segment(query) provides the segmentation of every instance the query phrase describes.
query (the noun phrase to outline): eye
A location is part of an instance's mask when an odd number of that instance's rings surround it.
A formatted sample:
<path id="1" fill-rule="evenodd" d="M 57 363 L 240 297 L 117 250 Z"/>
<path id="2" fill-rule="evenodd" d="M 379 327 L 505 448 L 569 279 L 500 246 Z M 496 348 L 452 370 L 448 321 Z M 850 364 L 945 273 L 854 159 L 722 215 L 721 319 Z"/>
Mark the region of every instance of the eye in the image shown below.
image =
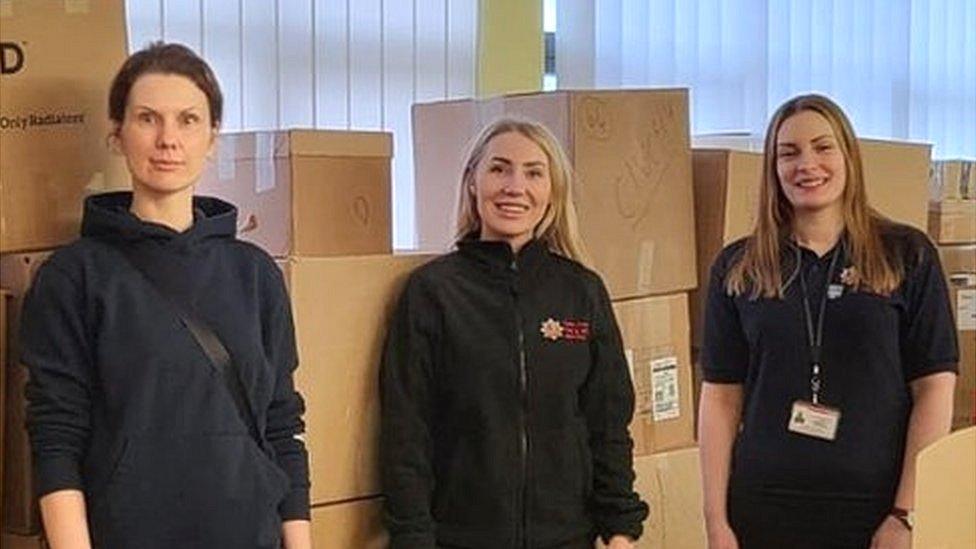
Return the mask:
<path id="1" fill-rule="evenodd" d="M 182 121 L 184 125 L 194 125 L 200 122 L 200 118 L 197 114 L 191 113 L 187 113 L 182 116 Z"/>
<path id="2" fill-rule="evenodd" d="M 819 152 L 826 152 L 834 150 L 835 148 L 834 144 L 830 143 L 824 143 L 817 146 L 816 149 Z"/>
<path id="3" fill-rule="evenodd" d="M 154 117 L 151 112 L 146 111 L 142 111 L 136 114 L 136 118 L 138 122 L 143 123 L 150 123 L 154 122 Z"/>
<path id="4" fill-rule="evenodd" d="M 790 158 L 796 156 L 796 151 L 791 149 L 784 149 L 777 152 L 777 158 L 785 158 L 783 159 Z"/>
<path id="5" fill-rule="evenodd" d="M 536 179 L 542 178 L 544 175 L 543 171 L 538 169 L 533 169 L 535 170 L 530 170 L 526 173 L 529 178 Z"/>
<path id="6" fill-rule="evenodd" d="M 498 164 L 494 164 L 489 167 L 489 173 L 503 173 L 504 169 L 502 165 Z"/>

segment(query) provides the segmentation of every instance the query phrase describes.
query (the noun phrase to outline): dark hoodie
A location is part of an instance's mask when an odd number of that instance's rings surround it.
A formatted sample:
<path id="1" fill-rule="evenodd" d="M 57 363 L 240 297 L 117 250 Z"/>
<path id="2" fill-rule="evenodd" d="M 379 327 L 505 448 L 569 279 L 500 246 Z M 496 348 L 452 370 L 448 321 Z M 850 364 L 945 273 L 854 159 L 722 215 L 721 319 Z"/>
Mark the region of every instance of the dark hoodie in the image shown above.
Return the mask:
<path id="1" fill-rule="evenodd" d="M 634 396 L 619 332 L 604 285 L 595 273 L 551 252 L 539 241 L 530 242 L 515 256 L 507 243 L 464 240 L 457 251 L 442 257 L 413 272 L 402 296 L 388 336 L 382 367 L 382 471 L 392 549 L 432 549 L 436 547 L 502 549 L 591 547 L 596 534 L 608 539 L 617 533 L 637 538 L 648 509 L 633 490 L 632 443 L 627 429 L 634 408 Z"/>
<path id="2" fill-rule="evenodd" d="M 213 547 L 230 548 L 279 547 L 282 520 L 309 518 L 307 452 L 300 438 L 304 406 L 291 381 L 297 358 L 290 307 L 280 271 L 266 252 L 235 239 L 236 209 L 216 198 L 194 198 L 194 225 L 181 234 L 161 225 L 143 222 L 128 211 L 131 193 L 111 193 L 86 200 L 81 239 L 55 253 L 40 269 L 25 303 L 21 336 L 22 361 L 29 367 L 28 423 L 40 496 L 59 490 L 76 489 L 85 493 L 90 530 L 96 548 Z M 164 298 L 125 257 L 119 247 L 134 247 L 154 259 L 172 264 L 171 289 L 185 296 L 196 315 L 211 326 L 231 353 L 261 433 L 260 443 L 250 436 L 220 376 Z"/>

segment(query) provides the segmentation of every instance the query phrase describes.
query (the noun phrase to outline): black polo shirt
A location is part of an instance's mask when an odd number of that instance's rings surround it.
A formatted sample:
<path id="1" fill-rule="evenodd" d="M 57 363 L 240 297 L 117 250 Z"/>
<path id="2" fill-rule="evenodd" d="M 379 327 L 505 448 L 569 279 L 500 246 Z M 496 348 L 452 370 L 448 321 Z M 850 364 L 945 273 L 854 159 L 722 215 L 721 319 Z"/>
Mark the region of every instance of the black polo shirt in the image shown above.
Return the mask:
<path id="1" fill-rule="evenodd" d="M 840 272 L 851 264 L 843 242 L 820 258 L 813 251 L 786 242 L 783 247 L 783 278 L 789 282 L 782 299 L 732 297 L 725 292 L 726 274 L 744 248 L 744 240 L 731 244 L 720 254 L 712 268 L 706 313 L 703 360 L 704 380 L 715 383 L 740 383 L 744 385 L 743 425 L 735 443 L 730 484 L 732 494 L 855 498 L 891 502 L 900 477 L 908 419 L 912 404 L 908 381 L 941 371 L 957 371 L 958 351 L 947 289 L 936 250 L 924 233 L 906 226 L 893 224 L 882 230 L 886 249 L 903 263 L 904 281 L 890 297 L 845 287 Z M 828 296 L 824 312 L 820 399 L 823 404 L 840 409 L 841 417 L 834 442 L 789 432 L 786 427 L 794 401 L 811 399 L 811 360 L 797 258 L 806 284 L 815 327 L 826 284 L 826 276 L 834 254 L 840 254 L 831 282 L 844 288 L 841 294 Z"/>

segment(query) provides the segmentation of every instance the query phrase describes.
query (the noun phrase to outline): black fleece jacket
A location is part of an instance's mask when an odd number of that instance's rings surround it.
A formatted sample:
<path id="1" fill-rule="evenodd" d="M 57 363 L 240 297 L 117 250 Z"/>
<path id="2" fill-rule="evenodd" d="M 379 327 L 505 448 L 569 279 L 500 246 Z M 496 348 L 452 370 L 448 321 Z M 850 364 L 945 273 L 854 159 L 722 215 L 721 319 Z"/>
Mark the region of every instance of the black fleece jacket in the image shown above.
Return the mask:
<path id="1" fill-rule="evenodd" d="M 633 490 L 632 443 L 627 428 L 633 412 L 633 392 L 619 334 L 605 288 L 596 274 L 548 250 L 538 240 L 527 244 L 516 257 L 506 243 L 465 240 L 457 250 L 422 267 L 410 276 L 389 332 L 381 372 L 382 418 L 382 468 L 387 518 L 393 549 L 444 547 L 518 549 L 567 546 L 600 535 L 607 538 L 617 533 L 638 537 L 648 509 Z"/>
<path id="2" fill-rule="evenodd" d="M 28 424 L 40 496 L 64 488 L 84 491 L 90 527 L 95 547 L 279 547 L 281 521 L 309 517 L 307 452 L 302 441 L 304 404 L 291 381 L 297 358 L 290 307 L 280 271 L 266 252 L 235 239 L 236 209 L 218 199 L 195 197 L 194 225 L 182 233 L 138 219 L 128 211 L 131 193 L 111 193 L 86 200 L 81 239 L 55 253 L 40 269 L 25 303 L 21 335 L 22 360 L 29 367 Z M 190 301 L 196 315 L 211 326 L 232 354 L 263 439 L 260 444 L 251 437 L 219 375 L 163 296 L 125 258 L 119 247 L 134 247 L 172 265 L 177 275 L 167 282 Z"/>

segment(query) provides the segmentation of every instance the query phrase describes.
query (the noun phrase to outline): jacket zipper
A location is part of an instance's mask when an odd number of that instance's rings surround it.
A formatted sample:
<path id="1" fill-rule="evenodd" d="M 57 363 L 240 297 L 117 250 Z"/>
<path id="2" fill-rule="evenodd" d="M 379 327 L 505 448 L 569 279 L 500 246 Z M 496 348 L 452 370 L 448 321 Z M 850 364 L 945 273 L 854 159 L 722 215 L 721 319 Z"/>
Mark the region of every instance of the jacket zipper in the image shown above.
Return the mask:
<path id="1" fill-rule="evenodd" d="M 520 427 L 520 446 L 521 484 L 519 496 L 520 524 L 520 530 L 515 545 L 520 548 L 528 547 L 527 527 L 528 455 L 528 433 L 527 424 L 528 402 L 527 372 L 526 355 L 524 341 L 524 332 L 522 324 L 522 316 L 519 310 L 519 304 L 517 287 L 513 284 L 512 291 L 516 321 L 519 361 L 520 407 L 519 423 Z M 517 263 L 513 260 L 510 266 L 513 273 L 518 273 Z"/>

